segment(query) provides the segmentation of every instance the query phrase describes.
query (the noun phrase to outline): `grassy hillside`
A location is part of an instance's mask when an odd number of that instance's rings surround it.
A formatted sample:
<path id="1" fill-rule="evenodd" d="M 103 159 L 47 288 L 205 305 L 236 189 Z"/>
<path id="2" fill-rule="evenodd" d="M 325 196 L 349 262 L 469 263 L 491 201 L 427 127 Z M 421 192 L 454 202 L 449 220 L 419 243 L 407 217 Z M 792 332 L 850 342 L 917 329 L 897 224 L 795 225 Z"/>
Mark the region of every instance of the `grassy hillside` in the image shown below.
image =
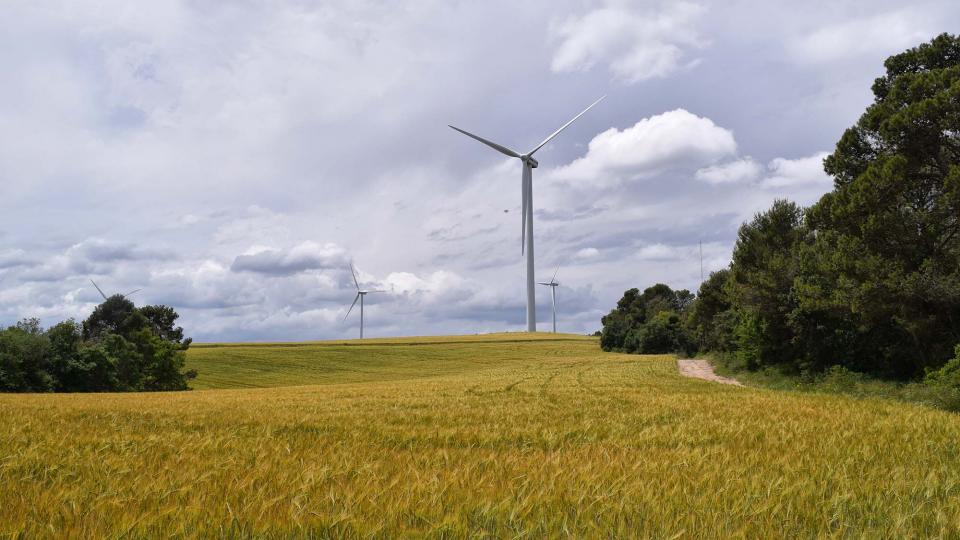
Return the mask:
<path id="1" fill-rule="evenodd" d="M 496 334 L 490 335 L 426 337 L 314 342 L 278 343 L 198 344 L 191 346 L 187 367 L 198 370 L 200 376 L 190 384 L 195 389 L 264 387 L 395 380 L 461 373 L 529 359 L 534 341 L 537 355 L 577 355 L 596 344 L 595 338 L 575 335 L 528 334 Z"/>
<path id="2" fill-rule="evenodd" d="M 487 337 L 435 338 L 310 344 L 202 346 L 191 350 L 190 364 L 203 372 L 196 386 L 228 388 L 171 394 L 105 395 L 0 395 L 0 535 L 115 536 L 128 535 L 277 536 L 509 536 L 808 537 L 812 536 L 955 537 L 960 533 L 960 416 L 890 401 L 737 388 L 678 377 L 673 358 L 601 354 L 592 338 L 500 335 Z"/>

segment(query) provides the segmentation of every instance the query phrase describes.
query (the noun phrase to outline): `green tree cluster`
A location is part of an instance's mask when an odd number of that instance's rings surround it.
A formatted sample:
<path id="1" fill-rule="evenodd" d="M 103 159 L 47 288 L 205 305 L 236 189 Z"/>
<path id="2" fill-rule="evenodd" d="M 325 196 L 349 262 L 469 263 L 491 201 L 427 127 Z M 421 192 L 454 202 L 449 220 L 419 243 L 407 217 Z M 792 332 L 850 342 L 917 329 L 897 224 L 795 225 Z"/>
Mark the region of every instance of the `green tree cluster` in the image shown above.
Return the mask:
<path id="1" fill-rule="evenodd" d="M 834 179 L 834 189 L 806 210 L 781 199 L 740 228 L 729 271 L 716 272 L 700 286 L 698 303 L 691 310 L 690 325 L 704 349 L 717 351 L 747 370 L 774 367 L 793 373 L 819 373 L 835 367 L 895 380 L 918 380 L 934 372 L 928 382 L 948 386 L 957 380 L 957 359 L 945 367 L 960 340 L 960 37 L 942 34 L 930 42 L 887 59 L 886 73 L 873 84 L 875 99 L 855 125 L 846 131 L 823 166 Z"/>
<path id="2" fill-rule="evenodd" d="M 192 371 L 184 371 L 185 353 L 192 340 L 183 336 L 183 329 L 174 325 L 178 316 L 172 308 L 160 305 L 136 308 L 132 302 L 120 295 L 114 295 L 98 305 L 88 319 L 79 324 L 72 319 L 57 324 L 44 331 L 37 319 L 27 319 L 0 332 L 0 392 L 74 392 L 187 390 L 187 380 L 197 375 Z"/>
<path id="3" fill-rule="evenodd" d="M 696 349 L 687 327 L 686 318 L 694 297 L 688 290 L 675 291 L 665 284 L 657 284 L 644 290 L 642 294 L 635 288 L 627 290 L 619 301 L 616 308 L 602 318 L 603 327 L 600 338 L 602 349 L 631 353 L 656 354 L 676 352 L 686 354 Z"/>

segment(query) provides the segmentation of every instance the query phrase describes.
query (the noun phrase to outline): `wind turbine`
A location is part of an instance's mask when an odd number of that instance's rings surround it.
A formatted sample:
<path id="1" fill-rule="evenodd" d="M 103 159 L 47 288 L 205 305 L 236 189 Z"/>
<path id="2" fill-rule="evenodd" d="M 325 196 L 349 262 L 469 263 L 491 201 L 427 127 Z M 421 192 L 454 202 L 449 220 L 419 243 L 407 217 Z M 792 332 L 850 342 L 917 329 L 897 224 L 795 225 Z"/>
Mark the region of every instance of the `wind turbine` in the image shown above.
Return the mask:
<path id="1" fill-rule="evenodd" d="M 344 318 L 345 321 L 358 301 L 360 302 L 360 339 L 363 339 L 364 310 L 364 298 L 366 294 L 373 293 L 389 292 L 385 290 L 362 290 L 359 285 L 353 264 L 350 264 L 351 273 L 357 289 L 357 294 L 347 313 Z"/>
<path id="2" fill-rule="evenodd" d="M 139 288 L 134 290 L 133 290 L 124 294 L 120 294 L 116 295 L 125 299 L 129 296 L 135 294 L 143 289 Z M 90 280 L 91 282 L 105 300 L 109 298 L 91 278 Z"/>
<path id="3" fill-rule="evenodd" d="M 535 153 L 581 116 L 602 100 L 604 96 L 597 100 L 573 118 L 550 135 L 533 149 L 525 154 L 521 154 L 504 146 L 488 140 L 451 125 L 449 127 L 480 142 L 485 144 L 507 156 L 520 159 L 523 164 L 522 181 L 522 222 L 521 253 L 526 255 L 526 274 L 527 308 L 526 312 L 527 328 L 528 332 L 536 332 L 534 258 L 533 225 L 532 182 L 532 170 L 538 167 L 538 162 L 532 157 Z"/>
<path id="4" fill-rule="evenodd" d="M 552 313 L 553 333 L 557 333 L 556 326 L 556 287 L 560 285 L 555 279 L 559 270 L 559 266 L 558 266 L 553 276 L 549 282 L 538 282 L 538 284 L 551 287 L 552 307 Z"/>

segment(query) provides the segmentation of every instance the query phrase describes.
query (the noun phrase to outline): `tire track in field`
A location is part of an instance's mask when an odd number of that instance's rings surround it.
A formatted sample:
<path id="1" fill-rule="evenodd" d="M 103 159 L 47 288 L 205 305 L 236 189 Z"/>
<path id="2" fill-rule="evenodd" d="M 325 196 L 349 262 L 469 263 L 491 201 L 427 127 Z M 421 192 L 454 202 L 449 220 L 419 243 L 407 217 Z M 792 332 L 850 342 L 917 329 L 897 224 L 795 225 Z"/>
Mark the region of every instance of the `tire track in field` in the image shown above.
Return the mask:
<path id="1" fill-rule="evenodd" d="M 578 384 L 582 389 L 596 396 L 600 396 L 601 394 L 597 389 L 590 385 L 585 382 L 583 378 L 585 374 L 596 369 L 596 366 L 591 366 L 577 372 L 576 377 Z"/>

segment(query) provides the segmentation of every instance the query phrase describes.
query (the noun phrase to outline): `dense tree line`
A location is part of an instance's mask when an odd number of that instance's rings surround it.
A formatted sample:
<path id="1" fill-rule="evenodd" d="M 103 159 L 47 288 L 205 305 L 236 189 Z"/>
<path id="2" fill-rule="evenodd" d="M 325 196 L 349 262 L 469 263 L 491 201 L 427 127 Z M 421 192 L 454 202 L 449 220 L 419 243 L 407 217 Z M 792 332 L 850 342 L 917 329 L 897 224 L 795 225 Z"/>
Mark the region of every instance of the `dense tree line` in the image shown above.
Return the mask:
<path id="1" fill-rule="evenodd" d="M 696 301 L 684 309 L 669 307 L 688 337 L 676 339 L 674 350 L 681 350 L 684 339 L 743 369 L 775 368 L 790 373 L 819 373 L 835 366 L 888 379 L 927 381 L 960 386 L 960 226 L 960 38 L 944 34 L 927 43 L 886 59 L 886 73 L 873 83 L 874 100 L 856 124 L 845 132 L 823 166 L 834 179 L 834 188 L 808 209 L 782 199 L 740 227 L 729 269 L 712 273 L 699 289 Z M 652 313 L 633 288 L 603 320 L 602 344 L 605 349 L 648 352 L 643 340 Z"/>
<path id="2" fill-rule="evenodd" d="M 114 295 L 95 308 L 91 316 L 80 324 L 71 319 L 43 330 L 38 319 L 27 319 L 0 332 L 0 392 L 75 392 L 187 390 L 187 380 L 195 376 L 195 372 L 184 371 L 185 353 L 192 340 L 183 336 L 183 329 L 174 325 L 179 315 L 171 308 L 163 305 L 138 307 L 121 295 Z"/>

